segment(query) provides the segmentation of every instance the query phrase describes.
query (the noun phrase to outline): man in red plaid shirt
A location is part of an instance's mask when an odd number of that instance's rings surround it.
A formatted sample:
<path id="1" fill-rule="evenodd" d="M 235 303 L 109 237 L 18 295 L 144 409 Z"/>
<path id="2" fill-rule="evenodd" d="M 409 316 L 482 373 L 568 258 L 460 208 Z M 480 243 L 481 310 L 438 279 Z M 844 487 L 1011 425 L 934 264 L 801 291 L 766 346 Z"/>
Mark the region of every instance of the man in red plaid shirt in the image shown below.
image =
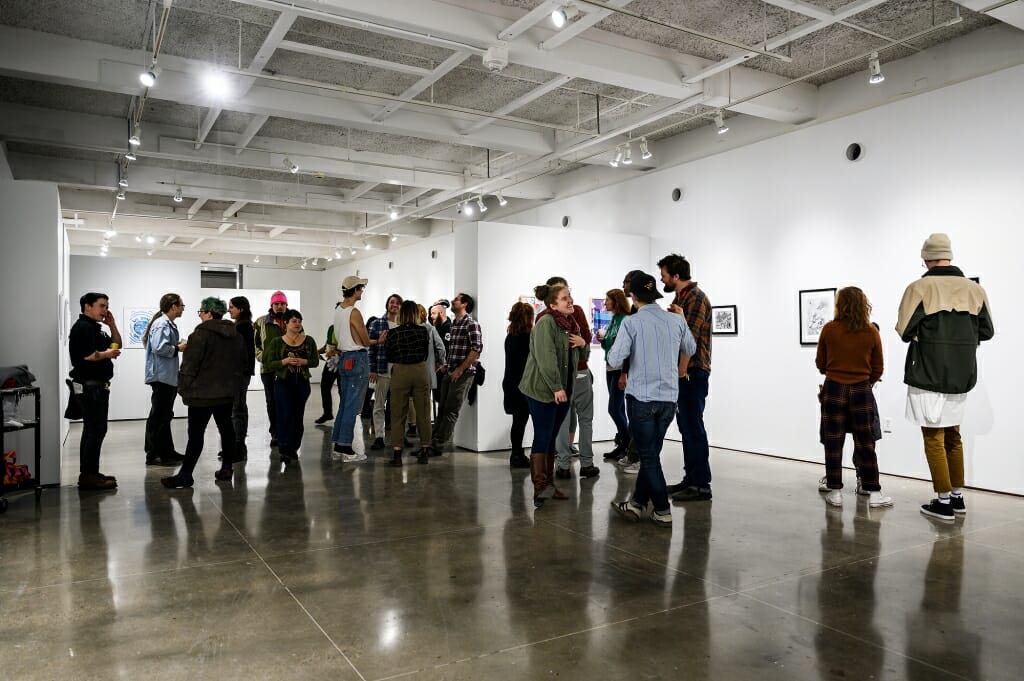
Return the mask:
<path id="1" fill-rule="evenodd" d="M 681 255 L 671 254 L 658 261 L 665 292 L 676 295 L 668 311 L 682 315 L 687 323 L 696 342 L 697 350 L 691 358 L 686 371 L 679 376 L 679 390 L 677 412 L 677 424 L 682 437 L 684 461 L 683 480 L 677 484 L 668 486 L 668 492 L 676 501 L 707 501 L 712 499 L 708 439 L 703 418 L 703 414 L 708 393 L 711 364 L 711 340 L 712 314 L 710 300 L 691 278 L 689 262 Z"/>
<path id="2" fill-rule="evenodd" d="M 433 455 L 439 455 L 448 441 L 452 438 L 462 405 L 469 390 L 475 380 L 476 364 L 482 351 L 482 337 L 480 325 L 470 314 L 475 306 L 475 301 L 469 294 L 460 293 L 451 300 L 451 309 L 456 315 L 451 327 L 451 339 L 446 363 L 438 369 L 444 374 L 440 379 L 438 388 L 439 398 L 438 414 L 433 425 L 432 442 Z"/>

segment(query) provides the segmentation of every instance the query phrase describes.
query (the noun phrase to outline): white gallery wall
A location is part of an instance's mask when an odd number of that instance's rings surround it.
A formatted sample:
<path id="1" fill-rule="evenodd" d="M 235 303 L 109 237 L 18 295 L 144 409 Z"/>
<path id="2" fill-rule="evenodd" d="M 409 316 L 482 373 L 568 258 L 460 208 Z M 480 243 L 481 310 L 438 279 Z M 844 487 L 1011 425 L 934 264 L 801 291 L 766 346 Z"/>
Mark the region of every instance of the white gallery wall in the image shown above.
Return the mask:
<path id="1" fill-rule="evenodd" d="M 57 186 L 48 182 L 0 181 L 0 291 L 0 314 L 8 322 L 0 327 L 0 366 L 27 365 L 37 379 L 35 385 L 40 388 L 40 422 L 41 470 L 34 470 L 33 432 L 29 431 L 7 434 L 5 438 L 5 451 L 13 449 L 18 452 L 18 462 L 29 465 L 42 484 L 54 484 L 60 481 L 60 459 L 61 443 L 67 427 L 62 415 L 67 398 L 67 390 L 63 382 L 68 370 L 65 303 L 67 299 L 67 240 L 61 221 Z M 18 413 L 33 418 L 35 408 L 31 400 L 26 400 Z M 72 291 L 74 302 L 77 306 L 77 296 Z"/>
<path id="2" fill-rule="evenodd" d="M 652 253 L 644 268 L 654 274 L 657 258 L 678 251 L 691 260 L 694 276 L 714 304 L 739 306 L 739 336 L 714 338 L 713 370 L 707 420 L 713 445 L 819 462 L 817 386 L 822 381 L 814 366 L 814 348 L 798 345 L 798 290 L 855 285 L 864 289 L 874 306 L 874 318 L 881 326 L 887 366 L 877 393 L 882 418 L 893 426 L 877 447 L 882 472 L 929 478 L 918 428 L 903 419 L 905 391 L 901 378 L 905 347 L 893 330 L 903 288 L 924 273 L 918 251 L 927 234 L 941 230 L 951 235 L 956 263 L 970 276 L 979 275 L 992 303 L 997 335 L 979 351 L 980 380 L 970 399 L 964 430 L 969 485 L 1024 494 L 1024 463 L 1016 447 L 1017 388 L 1024 380 L 1024 366 L 1015 358 L 1023 331 L 1015 294 L 1016 259 L 1024 244 L 1021 228 L 1024 144 L 1019 115 L 1024 108 L 1024 67 L 1016 67 L 638 178 L 618 186 L 554 202 L 509 219 L 554 226 L 567 214 L 576 226 L 608 232 L 643 232 L 652 236 Z M 852 141 L 864 145 L 862 160 L 849 163 L 843 152 Z M 614 265 L 606 280 L 615 284 L 625 263 Z M 669 197 L 674 187 L 683 189 L 684 200 L 674 204 Z"/>

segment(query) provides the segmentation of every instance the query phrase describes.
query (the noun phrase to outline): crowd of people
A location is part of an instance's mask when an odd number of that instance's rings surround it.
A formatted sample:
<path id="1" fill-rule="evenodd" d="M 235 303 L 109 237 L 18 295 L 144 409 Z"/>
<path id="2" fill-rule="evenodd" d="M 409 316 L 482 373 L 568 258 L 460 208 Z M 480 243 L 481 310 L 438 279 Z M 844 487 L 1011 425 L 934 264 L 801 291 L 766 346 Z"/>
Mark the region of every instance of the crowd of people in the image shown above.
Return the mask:
<path id="1" fill-rule="evenodd" d="M 199 306 L 200 325 L 183 341 L 176 325 L 186 306 L 179 294 L 166 293 L 143 336 L 146 358 L 144 379 L 153 392 L 145 434 L 146 465 L 180 467 L 161 482 L 168 488 L 190 487 L 211 417 L 220 435 L 219 482 L 232 480 L 234 464 L 248 458 L 248 385 L 258 363 L 267 409 L 270 443 L 283 463 L 294 462 L 300 454 L 312 370 L 324 362 L 320 387 L 323 411 L 316 425 L 332 425 L 333 457 L 344 464 L 362 463 L 368 456 L 354 448 L 356 423 L 361 417 L 368 450 L 391 450 L 390 466 L 401 467 L 407 448 L 421 465 L 449 449 L 460 412 L 482 371 L 483 339 L 472 296 L 464 292 L 426 307 L 395 293 L 387 296 L 382 314 L 365 318 L 359 307 L 369 280 L 347 276 L 322 346 L 305 332 L 301 311 L 289 308 L 284 292 L 273 293 L 268 312 L 254 321 L 248 298 L 205 298 Z M 647 517 L 660 526 L 671 527 L 671 502 L 711 502 L 710 450 L 704 417 L 711 372 L 712 310 L 709 298 L 691 277 L 690 262 L 676 253 L 657 261 L 661 281 L 641 269 L 627 272 L 620 288 L 607 290 L 605 304 L 612 320 L 596 332 L 602 349 L 609 418 L 615 426 L 614 447 L 603 456 L 637 479 L 631 495 L 611 506 L 629 521 Z M 585 310 L 574 303 L 567 279 L 555 275 L 533 289 L 542 311 L 522 301 L 512 304 L 504 346 L 503 407 L 511 418 L 509 466 L 530 469 L 535 508 L 567 496 L 555 483 L 573 477 L 572 457 L 579 456 L 578 478 L 593 481 L 601 475 L 593 451 L 594 389 L 591 351 L 593 335 Z M 932 234 L 920 251 L 926 274 L 906 288 L 895 329 L 909 346 L 904 378 L 907 387 L 907 418 L 920 426 L 936 497 L 920 509 L 924 515 L 947 522 L 966 512 L 962 440 L 959 433 L 966 397 L 977 381 L 976 348 L 995 334 L 985 290 L 952 265 L 952 247 L 946 234 Z M 862 289 L 847 286 L 837 292 L 834 318 L 822 328 L 815 363 L 825 378 L 819 390 L 825 473 L 818 484 L 828 506 L 842 506 L 842 456 L 846 433 L 853 434 L 857 489 L 875 509 L 894 504 L 881 491 L 875 444 L 882 434 L 873 388 L 884 372 L 881 337 L 871 318 L 871 305 Z M 121 338 L 105 293 L 86 293 L 80 300 L 82 314 L 70 332 L 72 398 L 83 414 L 79 486 L 86 489 L 113 489 L 117 479 L 99 471 L 100 450 L 106 431 L 112 363 L 120 354 Z M 674 419 L 682 437 L 683 465 L 679 482 L 667 484 L 660 456 L 666 433 Z M 176 452 L 170 427 L 176 395 L 188 408 L 188 441 L 183 454 Z M 523 439 L 531 421 L 534 435 L 528 454 Z M 665 292 L 673 297 L 666 307 L 656 304 Z M 332 391 L 337 385 L 339 406 L 334 414 Z"/>

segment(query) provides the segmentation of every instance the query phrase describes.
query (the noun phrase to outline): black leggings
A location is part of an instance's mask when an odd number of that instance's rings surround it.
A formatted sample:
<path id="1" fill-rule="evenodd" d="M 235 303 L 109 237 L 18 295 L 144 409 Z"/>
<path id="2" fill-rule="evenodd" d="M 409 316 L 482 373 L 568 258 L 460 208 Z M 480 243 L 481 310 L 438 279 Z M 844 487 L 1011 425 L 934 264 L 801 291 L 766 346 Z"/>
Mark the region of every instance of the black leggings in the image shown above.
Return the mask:
<path id="1" fill-rule="evenodd" d="M 527 424 L 528 424 L 530 415 L 528 405 L 524 399 L 512 412 L 512 424 L 510 433 L 511 441 L 511 448 L 513 452 L 523 452 L 523 441 Z"/>

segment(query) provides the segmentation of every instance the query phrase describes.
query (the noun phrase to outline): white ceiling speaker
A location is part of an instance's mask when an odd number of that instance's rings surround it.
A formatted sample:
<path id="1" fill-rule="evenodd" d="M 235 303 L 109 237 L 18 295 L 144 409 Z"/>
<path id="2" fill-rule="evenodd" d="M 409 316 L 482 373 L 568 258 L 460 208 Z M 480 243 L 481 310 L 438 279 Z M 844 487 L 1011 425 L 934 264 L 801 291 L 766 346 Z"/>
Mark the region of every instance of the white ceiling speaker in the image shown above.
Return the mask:
<path id="1" fill-rule="evenodd" d="M 501 42 L 488 48 L 482 56 L 482 64 L 491 72 L 496 73 L 501 71 L 508 66 L 509 60 L 509 51 L 506 43 Z"/>

